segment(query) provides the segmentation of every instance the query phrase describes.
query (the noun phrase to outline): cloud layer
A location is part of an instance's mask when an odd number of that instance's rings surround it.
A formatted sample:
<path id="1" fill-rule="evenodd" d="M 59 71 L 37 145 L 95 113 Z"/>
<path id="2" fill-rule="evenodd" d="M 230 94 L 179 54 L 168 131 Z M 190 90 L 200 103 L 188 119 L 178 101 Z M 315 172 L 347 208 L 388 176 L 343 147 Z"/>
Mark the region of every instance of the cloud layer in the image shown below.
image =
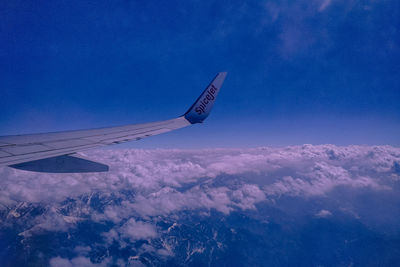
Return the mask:
<path id="1" fill-rule="evenodd" d="M 172 218 L 178 213 L 186 211 L 195 211 L 206 216 L 213 211 L 225 216 L 233 212 L 254 211 L 283 197 L 300 198 L 326 197 L 333 191 L 341 188 L 369 190 L 381 194 L 392 191 L 399 179 L 400 149 L 387 146 L 368 147 L 364 146 L 339 147 L 332 145 L 305 145 L 281 148 L 174 150 L 100 150 L 86 153 L 92 159 L 107 163 L 112 167 L 109 173 L 77 174 L 52 174 L 34 173 L 5 168 L 0 169 L 0 211 L 2 215 L 2 227 L 19 225 L 21 237 L 28 238 L 44 232 L 63 232 L 78 227 L 80 223 L 88 221 L 105 225 L 100 237 L 107 244 L 117 243 L 122 247 L 140 240 L 150 243 L 175 226 L 171 224 L 167 230 L 159 225 L 163 218 Z M 78 254 L 76 258 L 68 259 L 57 257 L 51 260 L 51 264 L 68 266 L 87 261 L 87 252 Z M 174 252 L 166 246 L 155 246 L 146 245 L 140 250 L 155 253 L 161 257 L 170 257 Z M 333 216 L 331 210 L 321 209 L 312 215 L 317 218 L 325 218 Z M 28 223 L 23 219 L 26 214 L 32 214 L 37 208 L 41 210 Z"/>

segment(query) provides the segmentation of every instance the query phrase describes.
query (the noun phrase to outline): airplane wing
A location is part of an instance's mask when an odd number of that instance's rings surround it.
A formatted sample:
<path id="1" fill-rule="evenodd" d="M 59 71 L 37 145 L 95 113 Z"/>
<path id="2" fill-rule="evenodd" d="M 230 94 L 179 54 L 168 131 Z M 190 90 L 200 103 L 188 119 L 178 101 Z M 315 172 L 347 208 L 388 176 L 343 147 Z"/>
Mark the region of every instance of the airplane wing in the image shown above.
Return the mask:
<path id="1" fill-rule="evenodd" d="M 117 144 L 133 140 L 139 140 L 147 137 L 164 133 L 188 126 L 192 124 L 203 122 L 209 114 L 226 76 L 226 72 L 220 72 L 216 76 L 196 101 L 185 114 L 177 118 L 172 119 L 141 124 L 134 124 L 122 126 L 95 129 L 24 135 L 6 136 L 0 137 L 0 166 L 7 166 L 19 169 L 31 171 L 60 173 L 79 172 L 93 172 L 108 171 L 108 166 L 103 164 L 91 161 L 83 158 L 75 153 L 81 151 L 103 146 Z"/>

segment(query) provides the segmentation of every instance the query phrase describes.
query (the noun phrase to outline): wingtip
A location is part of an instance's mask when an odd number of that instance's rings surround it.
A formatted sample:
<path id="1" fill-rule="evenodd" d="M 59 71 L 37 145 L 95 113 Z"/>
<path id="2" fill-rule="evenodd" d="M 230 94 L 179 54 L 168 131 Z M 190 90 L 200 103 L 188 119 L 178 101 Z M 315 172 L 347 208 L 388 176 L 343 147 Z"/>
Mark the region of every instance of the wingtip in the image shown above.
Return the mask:
<path id="1" fill-rule="evenodd" d="M 217 74 L 217 78 L 219 76 L 223 77 L 224 80 L 225 78 L 226 77 L 228 72 L 224 71 L 225 72 L 220 72 Z"/>
<path id="2" fill-rule="evenodd" d="M 184 116 L 191 124 L 200 123 L 204 121 L 208 116 L 211 110 L 226 76 L 228 72 L 219 72 L 209 85 L 203 92 L 200 96 L 196 101 L 184 115 Z"/>

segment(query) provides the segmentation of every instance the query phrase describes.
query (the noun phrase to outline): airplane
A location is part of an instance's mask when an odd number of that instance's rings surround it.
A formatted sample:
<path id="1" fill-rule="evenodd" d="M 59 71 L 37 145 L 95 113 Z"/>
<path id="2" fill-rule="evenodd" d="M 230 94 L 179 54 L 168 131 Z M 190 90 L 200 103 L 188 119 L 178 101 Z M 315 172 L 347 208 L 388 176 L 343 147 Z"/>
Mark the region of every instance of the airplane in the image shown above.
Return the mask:
<path id="1" fill-rule="evenodd" d="M 89 160 L 76 153 L 78 152 L 104 146 L 118 144 L 134 140 L 139 140 L 148 137 L 168 132 L 194 124 L 201 123 L 208 117 L 227 74 L 226 72 L 219 72 L 194 103 L 183 115 L 172 119 L 140 124 L 132 124 L 121 126 L 82 130 L 66 131 L 47 133 L 0 136 L 0 167 L 7 166 L 21 170 L 37 172 L 58 173 L 72 173 L 105 172 L 110 169 L 107 165 Z"/>

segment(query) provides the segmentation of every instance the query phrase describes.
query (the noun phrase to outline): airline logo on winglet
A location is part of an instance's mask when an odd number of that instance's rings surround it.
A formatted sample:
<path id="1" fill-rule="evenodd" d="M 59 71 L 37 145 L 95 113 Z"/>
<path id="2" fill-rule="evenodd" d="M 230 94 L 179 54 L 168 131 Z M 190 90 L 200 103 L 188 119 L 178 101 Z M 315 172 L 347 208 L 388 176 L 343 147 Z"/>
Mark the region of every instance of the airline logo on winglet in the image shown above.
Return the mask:
<path id="1" fill-rule="evenodd" d="M 193 105 L 189 109 L 184 115 L 185 119 L 192 124 L 199 123 L 203 122 L 208 116 L 213 106 L 223 82 L 226 76 L 226 72 L 221 72 L 217 74 L 217 75 L 203 92 Z"/>
<path id="2" fill-rule="evenodd" d="M 195 109 L 196 112 L 200 115 L 206 112 L 205 109 L 206 111 L 207 106 L 210 102 L 211 101 L 215 100 L 215 95 L 218 89 L 212 84 L 208 90 L 206 95 L 204 97 L 199 103 L 199 104 Z"/>

